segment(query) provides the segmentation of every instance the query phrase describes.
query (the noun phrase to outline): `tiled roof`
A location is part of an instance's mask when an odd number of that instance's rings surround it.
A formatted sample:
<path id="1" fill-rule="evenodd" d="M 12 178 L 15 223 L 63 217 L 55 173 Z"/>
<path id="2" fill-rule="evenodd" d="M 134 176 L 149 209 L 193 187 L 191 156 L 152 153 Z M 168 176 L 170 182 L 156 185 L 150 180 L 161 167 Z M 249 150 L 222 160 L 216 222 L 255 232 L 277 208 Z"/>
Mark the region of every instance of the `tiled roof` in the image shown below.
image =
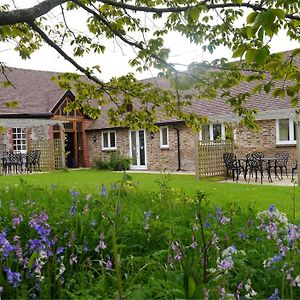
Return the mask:
<path id="1" fill-rule="evenodd" d="M 14 84 L 16 88 L 11 87 L 0 89 L 0 116 L 4 114 L 11 113 L 28 114 L 26 113 L 37 114 L 50 113 L 55 104 L 61 99 L 65 92 L 57 87 L 57 86 L 51 79 L 51 77 L 58 74 L 53 72 L 38 71 L 13 68 L 7 74 L 9 78 Z M 232 110 L 230 106 L 224 102 L 226 101 L 219 96 L 213 100 L 203 100 L 193 99 L 192 106 L 187 109 L 189 112 L 193 112 L 203 116 L 213 117 L 218 116 L 232 115 Z M 288 98 L 274 98 L 271 93 L 268 94 L 263 93 L 256 94 L 249 99 L 247 106 L 250 108 L 255 108 L 262 112 L 279 110 L 292 108 Z M 101 118 L 92 122 L 89 129 L 111 128 L 107 119 L 107 114 L 108 106 L 103 107 L 103 113 Z M 236 92 L 243 91 L 251 91 L 256 82 L 243 82 L 232 90 Z M 169 82 L 163 78 L 152 78 L 143 81 L 153 83 L 162 88 L 169 88 Z M 18 100 L 20 104 L 19 108 L 15 109 L 11 109 L 3 108 L 3 103 L 12 100 Z M 161 114 L 158 123 L 180 121 L 175 119 L 164 119 Z M 300 56 L 296 56 L 296 62 L 300 67 Z M 1 75 L 0 80 L 2 81 Z"/>
<path id="2" fill-rule="evenodd" d="M 10 68 L 10 70 L 6 70 L 6 74 L 9 79 L 15 86 L 6 88 L 0 87 L 0 114 L 42 114 L 49 113 L 58 100 L 59 101 L 66 91 L 60 89 L 51 79 L 51 77 L 59 73 L 14 68 Z M 15 100 L 19 102 L 18 108 L 7 108 L 2 105 L 6 102 L 12 101 Z M 0 81 L 4 81 L 5 79 L 2 73 L 0 76 Z"/>

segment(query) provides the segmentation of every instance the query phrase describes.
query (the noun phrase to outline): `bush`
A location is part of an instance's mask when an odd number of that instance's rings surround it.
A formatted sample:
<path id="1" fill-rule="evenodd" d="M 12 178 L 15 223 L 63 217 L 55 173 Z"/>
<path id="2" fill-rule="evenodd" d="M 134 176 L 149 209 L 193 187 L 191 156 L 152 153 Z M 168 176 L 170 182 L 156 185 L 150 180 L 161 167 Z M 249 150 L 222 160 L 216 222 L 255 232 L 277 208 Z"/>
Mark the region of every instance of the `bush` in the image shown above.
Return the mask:
<path id="1" fill-rule="evenodd" d="M 103 160 L 100 158 L 95 158 L 94 160 L 94 164 L 95 168 L 100 169 L 107 169 L 117 171 L 128 170 L 130 166 L 131 162 L 131 160 L 129 157 L 119 154 L 121 153 L 115 152 L 117 153 L 113 152 L 115 153 L 111 153 L 110 158 L 109 160 Z"/>

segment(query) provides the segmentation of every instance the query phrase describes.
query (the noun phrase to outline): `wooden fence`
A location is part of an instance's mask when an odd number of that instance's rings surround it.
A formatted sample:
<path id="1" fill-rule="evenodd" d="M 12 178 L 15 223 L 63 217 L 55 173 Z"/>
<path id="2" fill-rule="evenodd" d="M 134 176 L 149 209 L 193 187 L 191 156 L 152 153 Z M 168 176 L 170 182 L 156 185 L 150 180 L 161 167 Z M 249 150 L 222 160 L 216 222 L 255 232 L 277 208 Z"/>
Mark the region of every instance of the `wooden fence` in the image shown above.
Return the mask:
<path id="1" fill-rule="evenodd" d="M 52 170 L 55 168 L 54 159 L 54 147 L 53 140 L 40 140 L 36 141 L 33 141 L 31 145 L 30 145 L 32 149 L 27 149 L 30 150 L 41 150 L 40 165 L 42 171 L 47 171 Z"/>
<path id="2" fill-rule="evenodd" d="M 197 152 L 198 159 L 196 169 L 196 176 L 200 179 L 210 178 L 217 177 L 221 177 L 225 176 L 226 172 L 225 165 L 223 159 L 223 152 L 233 152 L 234 143 L 230 140 L 226 140 L 224 141 L 211 141 L 207 142 L 202 141 L 198 141 L 198 154 Z"/>

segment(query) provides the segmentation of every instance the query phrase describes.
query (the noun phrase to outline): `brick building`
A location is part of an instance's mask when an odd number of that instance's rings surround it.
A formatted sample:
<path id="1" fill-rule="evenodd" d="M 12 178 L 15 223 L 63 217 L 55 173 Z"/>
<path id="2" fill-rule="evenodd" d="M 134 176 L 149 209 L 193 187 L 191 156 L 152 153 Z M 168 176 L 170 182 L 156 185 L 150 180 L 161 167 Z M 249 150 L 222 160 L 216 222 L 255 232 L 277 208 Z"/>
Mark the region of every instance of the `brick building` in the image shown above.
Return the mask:
<path id="1" fill-rule="evenodd" d="M 260 126 L 260 131 L 252 132 L 246 128 L 238 125 L 238 118 L 233 114 L 230 106 L 219 97 L 211 101 L 203 100 L 193 100 L 189 111 L 208 117 L 210 124 L 204 124 L 200 132 L 195 133 L 180 120 L 159 120 L 157 124 L 161 128 L 159 132 L 147 132 L 142 129 L 134 131 L 126 128 L 114 128 L 109 124 L 104 110 L 101 119 L 91 120 L 79 111 L 67 113 L 63 110 L 67 103 L 74 100 L 75 95 L 70 91 L 62 91 L 49 79 L 57 73 L 18 69 L 13 68 L 8 74 L 9 79 L 14 83 L 15 87 L 0 89 L 0 125 L 6 128 L 0 139 L 0 151 L 11 149 L 25 151 L 35 148 L 42 144 L 49 148 L 48 153 L 53 162 L 44 168 L 75 167 L 91 167 L 95 158 L 107 159 L 111 153 L 118 152 L 132 158 L 132 169 L 157 170 L 174 170 L 195 171 L 196 153 L 196 141 L 216 141 L 226 138 L 228 123 L 235 127 L 234 136 L 235 152 L 241 156 L 254 151 L 262 151 L 267 155 L 273 156 L 274 152 L 283 149 L 289 151 L 291 160 L 296 159 L 296 138 L 295 111 L 291 106 L 289 99 L 273 98 L 271 94 L 257 94 L 251 97 L 248 102 L 248 107 L 258 109 L 257 120 Z M 152 77 L 151 81 L 164 88 L 168 88 L 169 84 L 165 79 Z M 16 99 L 19 103 L 18 109 L 5 107 L 4 103 Z M 236 89 L 251 90 L 255 83 L 248 82 L 241 85 Z"/>

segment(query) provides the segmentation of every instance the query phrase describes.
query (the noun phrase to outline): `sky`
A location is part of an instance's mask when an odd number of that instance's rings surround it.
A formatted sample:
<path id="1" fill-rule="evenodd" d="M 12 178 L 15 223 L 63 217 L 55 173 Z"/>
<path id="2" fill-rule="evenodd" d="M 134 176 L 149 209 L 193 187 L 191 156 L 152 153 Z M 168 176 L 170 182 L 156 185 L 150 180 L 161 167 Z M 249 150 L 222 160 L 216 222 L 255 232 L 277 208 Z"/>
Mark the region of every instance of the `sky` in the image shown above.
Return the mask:
<path id="1" fill-rule="evenodd" d="M 29 69 L 63 72 L 68 71 L 76 71 L 76 69 L 67 61 L 62 58 L 55 50 L 48 46 L 44 46 L 43 48 L 32 55 L 30 60 L 23 60 L 19 57 L 18 53 L 13 50 L 14 44 L 0 43 L 0 61 L 5 62 L 8 66 Z M 134 53 L 131 48 L 123 44 L 119 45 L 111 41 L 108 45 L 105 55 L 85 55 L 84 58 L 76 59 L 81 65 L 86 66 L 100 65 L 102 69 L 101 80 L 109 80 L 111 77 L 124 75 L 130 72 L 136 71 L 128 66 L 128 60 L 134 57 Z M 220 48 L 212 55 L 202 51 L 201 46 L 191 45 L 188 40 L 175 33 L 169 33 L 165 40 L 165 46 L 171 49 L 169 61 L 173 63 L 186 64 L 196 61 L 210 60 L 220 57 L 232 58 L 229 50 L 224 48 Z M 283 34 L 281 34 L 273 40 L 271 44 L 271 51 L 276 52 L 285 51 L 299 47 L 298 43 L 289 41 Z M 78 20 L 82 20 L 85 16 L 81 14 L 71 13 L 73 14 L 68 16 L 70 26 L 75 27 L 79 25 Z M 154 70 L 142 73 L 136 73 L 137 78 L 141 79 L 156 76 L 157 72 Z M 38 0 L 14 0 L 18 7 L 30 6 Z M 55 21 L 55 16 L 60 15 L 60 11 L 53 11 L 51 13 Z M 144 20 L 149 26 L 153 25 L 151 20 Z M 0 0 L 0 4 L 10 1 L 8 0 Z M 84 31 L 83 27 L 81 30 Z"/>

